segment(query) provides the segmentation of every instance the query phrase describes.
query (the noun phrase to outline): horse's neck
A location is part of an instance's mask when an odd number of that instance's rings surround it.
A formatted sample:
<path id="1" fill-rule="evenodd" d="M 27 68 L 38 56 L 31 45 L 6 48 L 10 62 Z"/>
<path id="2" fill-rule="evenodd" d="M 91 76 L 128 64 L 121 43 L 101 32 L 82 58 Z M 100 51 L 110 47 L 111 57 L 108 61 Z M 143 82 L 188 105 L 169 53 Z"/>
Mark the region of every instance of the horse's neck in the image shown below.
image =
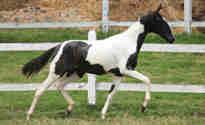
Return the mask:
<path id="1" fill-rule="evenodd" d="M 144 32 L 144 25 L 139 22 L 135 22 L 137 23 L 132 24 L 124 33 L 129 37 L 136 41 L 138 38 L 138 36 Z"/>
<path id="2" fill-rule="evenodd" d="M 136 43 L 136 50 L 135 55 L 136 65 L 138 61 L 138 55 L 142 46 L 142 45 L 144 42 L 145 38 L 147 34 L 146 30 L 145 29 L 144 25 L 139 22 L 134 23 L 132 26 L 129 27 L 127 31 L 125 31 L 125 34 L 129 35 L 127 36 L 132 38 L 131 39 L 131 40 Z"/>
<path id="3" fill-rule="evenodd" d="M 137 22 L 135 23 L 128 28 L 127 30 L 122 33 L 115 35 L 104 40 L 108 40 L 110 42 L 106 42 L 110 45 L 110 43 L 112 43 L 118 45 L 125 45 L 126 43 L 126 46 L 131 46 L 131 47 L 135 46 L 137 50 L 137 52 L 139 52 L 142 45 L 147 34 L 144 29 L 144 25 L 139 22 Z"/>
<path id="4" fill-rule="evenodd" d="M 137 44 L 137 51 L 139 52 L 143 43 L 144 43 L 145 38 L 147 34 L 145 30 L 145 29 L 144 25 L 139 22 L 137 22 L 132 25 L 124 32 L 126 36 L 127 35 L 130 39 L 131 37 L 131 40 Z"/>

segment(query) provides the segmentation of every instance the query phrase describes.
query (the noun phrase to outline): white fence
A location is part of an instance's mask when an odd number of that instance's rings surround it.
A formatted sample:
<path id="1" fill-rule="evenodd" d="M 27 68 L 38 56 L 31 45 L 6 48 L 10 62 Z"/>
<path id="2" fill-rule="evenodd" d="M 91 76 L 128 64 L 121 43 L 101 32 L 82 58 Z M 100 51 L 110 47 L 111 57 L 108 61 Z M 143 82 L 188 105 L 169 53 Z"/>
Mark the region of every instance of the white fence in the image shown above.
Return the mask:
<path id="1" fill-rule="evenodd" d="M 102 19 L 101 21 L 89 22 L 53 22 L 35 23 L 23 23 L 25 24 L 17 23 L 0 23 L 0 29 L 10 29 L 33 28 L 56 28 L 61 27 L 65 28 L 74 27 L 88 27 L 97 26 L 101 25 L 104 32 L 106 32 L 108 31 L 110 26 L 130 26 L 133 22 L 132 21 L 122 22 L 113 21 L 109 20 L 109 0 L 102 0 Z M 192 0 L 184 0 L 184 21 L 179 21 L 169 22 L 169 24 L 173 27 L 184 27 L 184 31 L 188 33 L 191 33 L 191 27 L 205 27 L 205 21 L 200 21 L 193 22 L 192 19 Z"/>
<path id="2" fill-rule="evenodd" d="M 205 93 L 205 85 L 179 85 L 165 84 L 167 85 L 157 84 L 155 83 L 151 85 L 151 91 L 154 92 L 160 92 L 177 93 Z M 31 84 L 25 83 L 20 83 L 22 84 L 14 83 L 10 84 L 6 83 L 1 83 L 0 86 L 0 91 L 35 91 L 37 87 L 41 84 L 37 83 L 29 83 Z M 144 92 L 146 87 L 145 84 L 139 83 L 121 83 L 118 90 L 121 91 L 129 91 L 133 92 L 137 91 L 140 92 Z M 78 91 L 86 91 L 90 89 L 89 84 L 85 83 L 70 83 L 65 86 L 65 90 Z M 96 84 L 96 90 L 101 91 L 106 91 L 110 90 L 112 83 L 109 83 L 101 82 Z M 89 104 L 95 104 L 95 96 L 93 96 L 93 98 L 94 100 L 88 98 Z M 56 90 L 56 87 L 52 86 L 47 90 L 54 91 Z M 93 92 L 95 92 L 94 90 Z"/>
<path id="3" fill-rule="evenodd" d="M 143 44 L 141 51 L 148 52 L 165 52 L 182 53 L 205 53 L 205 44 Z M 60 43 L 0 43 L 0 51 L 43 51 L 47 50 L 52 47 Z M 86 41 L 84 40 L 79 40 L 82 41 Z"/>

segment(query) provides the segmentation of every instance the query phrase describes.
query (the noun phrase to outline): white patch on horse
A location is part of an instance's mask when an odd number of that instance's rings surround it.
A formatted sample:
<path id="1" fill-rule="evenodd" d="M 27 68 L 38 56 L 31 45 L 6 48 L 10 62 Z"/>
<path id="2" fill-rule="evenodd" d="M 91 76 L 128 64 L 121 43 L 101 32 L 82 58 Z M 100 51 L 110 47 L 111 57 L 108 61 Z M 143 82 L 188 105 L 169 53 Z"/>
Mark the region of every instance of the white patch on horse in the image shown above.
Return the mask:
<path id="1" fill-rule="evenodd" d="M 87 55 L 86 60 L 87 61 L 91 64 L 99 64 L 104 67 L 105 70 L 108 71 L 111 69 L 115 68 L 119 68 L 123 69 L 126 68 L 126 62 L 130 55 L 134 53 L 136 50 L 137 42 L 137 37 L 139 34 L 144 32 L 144 27 L 142 23 L 136 22 L 126 31 L 122 33 L 111 37 L 107 39 L 94 42 L 91 43 L 92 46 L 90 48 Z M 124 62 L 123 64 L 121 63 Z"/>
<path id="2" fill-rule="evenodd" d="M 58 61 L 63 53 L 63 49 L 66 44 L 70 42 L 68 41 L 66 41 L 62 43 L 59 50 L 56 55 L 52 61 L 50 65 L 50 72 L 55 73 L 55 69 L 57 61 Z"/>

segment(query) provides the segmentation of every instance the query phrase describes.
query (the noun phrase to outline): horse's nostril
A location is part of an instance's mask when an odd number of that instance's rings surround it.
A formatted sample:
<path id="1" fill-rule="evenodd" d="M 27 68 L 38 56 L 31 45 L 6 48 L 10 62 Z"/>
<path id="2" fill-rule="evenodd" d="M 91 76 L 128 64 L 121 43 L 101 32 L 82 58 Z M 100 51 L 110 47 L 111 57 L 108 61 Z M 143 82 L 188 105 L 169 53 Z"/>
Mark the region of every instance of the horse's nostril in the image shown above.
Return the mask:
<path id="1" fill-rule="evenodd" d="M 176 41 L 175 40 L 175 38 L 173 36 L 172 42 Z"/>
<path id="2" fill-rule="evenodd" d="M 170 37 L 168 41 L 171 43 L 172 43 L 176 40 L 175 39 L 174 37 Z"/>

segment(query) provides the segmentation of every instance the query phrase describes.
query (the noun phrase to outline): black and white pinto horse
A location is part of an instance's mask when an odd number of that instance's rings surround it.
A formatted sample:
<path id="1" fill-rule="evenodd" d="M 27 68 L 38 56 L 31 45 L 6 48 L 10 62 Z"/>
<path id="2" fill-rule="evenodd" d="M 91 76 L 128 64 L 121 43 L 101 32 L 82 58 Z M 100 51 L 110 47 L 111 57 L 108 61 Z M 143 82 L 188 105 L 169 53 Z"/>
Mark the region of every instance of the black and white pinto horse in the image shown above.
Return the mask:
<path id="1" fill-rule="evenodd" d="M 146 85 L 145 97 L 142 106 L 142 112 L 146 109 L 149 100 L 151 99 L 150 86 L 151 83 L 149 78 L 135 70 L 137 63 L 137 58 L 141 47 L 147 34 L 152 32 L 157 34 L 166 39 L 169 43 L 173 43 L 175 39 L 168 24 L 167 23 L 160 14 L 159 12 L 161 8 L 161 4 L 156 11 L 150 12 L 146 15 L 140 18 L 140 20 L 129 27 L 126 31 L 103 40 L 91 42 L 75 41 L 66 41 L 61 44 L 54 47 L 45 52 L 45 53 L 25 64 L 22 70 L 23 74 L 29 77 L 34 73 L 38 72 L 47 64 L 50 59 L 52 59 L 50 66 L 50 70 L 47 78 L 42 84 L 36 91 L 35 96 L 32 103 L 27 115 L 27 119 L 30 119 L 31 114 L 33 113 L 38 100 L 45 90 L 52 85 L 54 85 L 58 88 L 65 99 L 68 103 L 67 112 L 71 112 L 75 103 L 72 99 L 64 89 L 65 84 L 72 81 L 82 77 L 86 73 L 90 73 L 100 75 L 110 73 L 113 75 L 113 84 L 104 106 L 101 113 L 103 119 L 104 119 L 108 108 L 108 106 L 112 99 L 112 97 L 115 93 L 121 81 L 122 77 L 126 76 L 143 81 Z"/>

